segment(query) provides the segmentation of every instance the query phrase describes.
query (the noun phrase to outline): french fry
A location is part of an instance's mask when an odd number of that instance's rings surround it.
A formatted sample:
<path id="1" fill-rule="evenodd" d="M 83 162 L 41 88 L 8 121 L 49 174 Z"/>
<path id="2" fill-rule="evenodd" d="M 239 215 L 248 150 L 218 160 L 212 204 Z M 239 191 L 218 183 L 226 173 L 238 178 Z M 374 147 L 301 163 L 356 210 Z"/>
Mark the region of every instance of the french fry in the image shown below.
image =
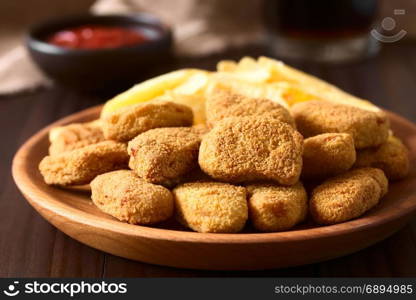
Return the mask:
<path id="1" fill-rule="evenodd" d="M 182 104 L 186 105 L 192 108 L 194 115 L 194 124 L 201 124 L 205 123 L 205 101 L 204 92 L 209 82 L 210 78 L 210 72 L 204 71 L 199 71 L 192 75 L 185 81 L 183 83 L 172 90 L 169 90 L 165 92 L 164 96 L 171 101 Z"/>
<path id="2" fill-rule="evenodd" d="M 205 99 L 204 95 L 198 94 L 178 94 L 173 91 L 167 91 L 162 98 L 173 102 L 181 104 L 186 105 L 192 108 L 194 116 L 194 125 L 201 124 L 205 124 Z"/>
<path id="3" fill-rule="evenodd" d="M 184 69 L 168 73 L 145 81 L 120 94 L 107 102 L 100 115 L 104 116 L 123 107 L 147 101 L 160 97 L 179 103 L 185 104 L 193 108 L 196 124 L 203 123 L 205 119 L 205 92 L 211 83 L 221 83 L 241 94 L 255 98 L 267 98 L 284 106 L 289 107 L 297 103 L 313 100 L 320 100 L 331 101 L 355 106 L 364 109 L 375 111 L 381 111 L 378 107 L 367 101 L 354 96 L 322 80 L 291 67 L 280 61 L 261 56 L 256 60 L 250 57 L 244 57 L 237 62 L 230 60 L 224 60 L 217 63 L 217 72 L 211 72 L 195 69 Z"/>
<path id="4" fill-rule="evenodd" d="M 241 77 L 235 76 L 233 74 L 217 73 L 218 74 L 213 74 L 211 78 L 212 84 L 220 84 L 225 86 L 231 89 L 237 93 L 244 95 L 248 97 L 257 98 L 266 98 L 270 100 L 280 104 L 285 107 L 289 107 L 282 97 L 283 90 L 276 85 L 260 83 L 256 82 L 251 82 L 241 79 Z"/>
<path id="5" fill-rule="evenodd" d="M 237 67 L 237 63 L 231 60 L 223 60 L 219 62 L 218 62 L 216 68 L 218 72 L 233 72 L 235 71 Z"/>
<path id="6" fill-rule="evenodd" d="M 112 99 L 106 102 L 101 112 L 101 116 L 105 116 L 123 107 L 147 101 L 163 95 L 168 90 L 173 89 L 184 82 L 193 75 L 199 72 L 206 72 L 195 69 L 181 69 L 183 70 L 174 71 L 145 81 L 134 86 L 128 90 L 116 96 Z"/>
<path id="7" fill-rule="evenodd" d="M 221 61 L 217 64 L 217 71 L 220 73 L 224 73 L 229 75 L 233 75 L 237 79 L 247 81 L 253 83 L 264 83 L 268 81 L 270 77 L 270 72 L 266 69 L 260 66 L 253 58 L 249 57 L 244 57 L 237 63 L 229 60 Z"/>
<path id="8" fill-rule="evenodd" d="M 180 95 L 188 95 L 203 94 L 203 92 L 207 85 L 209 81 L 209 72 L 203 71 L 199 71 L 190 76 L 190 77 L 181 84 L 175 88 L 173 90 L 174 93 Z"/>
<path id="9" fill-rule="evenodd" d="M 380 111 L 380 109 L 369 101 L 359 98 L 347 93 L 336 87 L 318 78 L 286 65 L 282 62 L 265 57 L 259 57 L 258 64 L 262 66 L 270 72 L 271 76 L 269 81 L 274 82 L 287 82 L 291 88 L 288 90 L 286 97 L 291 100 L 287 104 L 292 105 L 298 102 L 306 101 L 305 98 L 316 99 L 336 102 L 348 105 L 352 105 L 360 108 L 375 111 Z M 297 98 L 298 96 L 300 100 L 298 101 Z"/>

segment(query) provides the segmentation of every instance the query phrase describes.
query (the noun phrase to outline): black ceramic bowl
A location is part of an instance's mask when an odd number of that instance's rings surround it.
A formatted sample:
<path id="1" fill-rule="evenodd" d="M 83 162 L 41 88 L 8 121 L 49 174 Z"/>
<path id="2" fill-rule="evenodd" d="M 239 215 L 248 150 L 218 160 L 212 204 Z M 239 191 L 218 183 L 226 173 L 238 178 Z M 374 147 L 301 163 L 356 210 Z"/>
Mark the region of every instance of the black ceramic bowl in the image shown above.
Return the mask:
<path id="1" fill-rule="evenodd" d="M 89 90 L 105 90 L 112 87 L 126 87 L 143 79 L 152 74 L 152 70 L 168 63 L 171 58 L 172 35 L 170 30 L 157 19 L 150 15 L 141 13 L 127 16 L 116 15 L 98 16 L 88 15 L 68 18 L 41 24 L 31 29 L 27 35 L 26 44 L 31 56 L 36 63 L 49 77 L 58 82 L 78 89 Z M 73 49 L 56 46 L 46 42 L 47 37 L 58 31 L 84 25 L 97 25 L 118 26 L 138 29 L 149 38 L 146 42 L 131 46 L 100 49 Z"/>

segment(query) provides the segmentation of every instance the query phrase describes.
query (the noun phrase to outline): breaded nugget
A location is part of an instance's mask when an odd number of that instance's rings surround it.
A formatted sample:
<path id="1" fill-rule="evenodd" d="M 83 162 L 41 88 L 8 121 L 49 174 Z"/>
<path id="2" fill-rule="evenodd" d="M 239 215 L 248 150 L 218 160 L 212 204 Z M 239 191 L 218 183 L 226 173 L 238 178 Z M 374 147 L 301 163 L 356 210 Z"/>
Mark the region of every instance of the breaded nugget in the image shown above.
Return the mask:
<path id="1" fill-rule="evenodd" d="M 112 113 L 103 119 L 103 126 L 104 136 L 108 139 L 124 142 L 126 142 L 132 139 L 139 134 L 154 128 L 188 126 L 192 125 L 193 119 L 193 113 L 191 109 L 184 105 L 168 101 L 154 100 L 155 101 L 141 103 L 123 108 Z"/>
<path id="2" fill-rule="evenodd" d="M 313 218 L 318 224 L 334 224 L 346 221 L 360 216 L 379 203 L 380 197 L 384 196 L 388 188 L 388 182 L 382 170 L 374 168 L 363 168 L 353 170 L 333 178 L 327 180 L 313 190 L 310 202 L 310 211 Z"/>
<path id="3" fill-rule="evenodd" d="M 241 117 L 256 116 L 269 117 L 287 123 L 292 126 L 296 126 L 294 120 L 289 111 L 283 106 L 268 99 L 262 98 L 251 98 L 238 94 L 237 94 L 228 88 L 216 85 L 207 91 L 205 104 L 206 108 L 206 116 L 207 122 L 210 126 L 214 126 L 217 122 L 229 117 Z"/>
<path id="4" fill-rule="evenodd" d="M 106 141 L 95 144 L 86 146 L 82 148 L 51 156 L 47 156 L 43 158 L 39 165 L 39 169 L 47 184 L 67 186 L 68 185 L 80 185 L 88 183 L 98 175 L 111 171 L 119 169 L 127 168 L 128 156 L 125 144 L 112 141 Z"/>
<path id="5" fill-rule="evenodd" d="M 399 139 L 393 136 L 389 136 L 388 140 L 379 147 L 377 148 L 370 148 L 361 150 L 357 152 L 357 160 L 353 167 L 373 167 L 382 169 L 387 177 L 392 180 L 397 180 L 406 177 L 409 172 L 410 165 L 408 151 L 407 149 Z"/>
<path id="6" fill-rule="evenodd" d="M 310 101 L 295 104 L 291 110 L 296 122 L 297 130 L 306 138 L 325 133 L 348 133 L 353 136 L 355 147 L 359 149 L 381 145 L 387 140 L 389 132 L 389 121 L 385 113 L 381 112 L 376 112 L 364 110 L 356 107 L 324 101 Z"/>
<path id="7" fill-rule="evenodd" d="M 272 184 L 256 184 L 247 186 L 248 198 L 249 218 L 257 230 L 269 232 L 280 231 L 289 229 L 304 220 L 307 212 L 307 194 L 302 184 L 300 182 L 292 186 L 287 187 L 283 186 L 279 186 Z"/>
<path id="8" fill-rule="evenodd" d="M 214 178 L 223 181 L 237 183 L 264 180 L 272 180 L 284 185 L 292 185 L 298 181 L 302 166 L 303 137 L 289 125 L 272 118 L 246 117 L 244 118 L 228 118 L 221 121 L 207 134 L 202 139 L 199 156 L 199 163 L 202 170 Z"/>
<path id="9" fill-rule="evenodd" d="M 321 179 L 340 174 L 350 169 L 356 160 L 356 151 L 354 145 L 354 141 L 351 135 L 346 133 L 327 133 L 308 138 L 304 140 L 303 165 L 301 177 L 307 179 Z"/>
<path id="10" fill-rule="evenodd" d="M 200 135 L 194 132 L 192 128 L 182 127 L 176 128 L 161 128 L 153 129 L 139 135 L 128 143 L 128 152 L 130 156 L 130 168 L 135 171 L 138 176 L 149 182 L 162 185 L 170 186 L 180 181 L 181 177 L 198 166 L 198 151 L 201 140 Z"/>
<path id="11" fill-rule="evenodd" d="M 97 121 L 86 123 L 76 123 L 64 126 L 53 128 L 50 132 L 50 141 L 49 154 L 54 155 L 62 153 L 68 151 L 81 148 L 85 146 L 98 143 L 105 140 L 102 129 L 100 125 Z"/>
<path id="12" fill-rule="evenodd" d="M 220 232 L 227 233 L 238 232 L 242 230 L 248 217 L 248 212 L 245 188 L 224 183 L 212 182 L 194 182 L 190 183 L 186 183 L 177 187 L 173 191 L 177 218 L 181 223 L 198 232 Z"/>
<path id="13" fill-rule="evenodd" d="M 120 170 L 103 174 L 98 176 L 91 182 L 92 200 L 97 207 L 104 212 L 120 220 L 133 224 L 152 224 L 166 220 L 172 216 L 174 208 L 173 196 L 169 190 L 161 186 L 148 183 L 141 179 L 130 170 Z"/>
<path id="14" fill-rule="evenodd" d="M 361 176 L 372 177 L 379 184 L 380 188 L 380 193 L 381 191 L 380 197 L 382 197 L 387 194 L 388 190 L 388 181 L 384 173 L 381 169 L 376 168 L 366 167 L 367 168 L 362 168 L 351 170 L 351 173 L 355 174 L 356 176 L 363 175 Z"/>

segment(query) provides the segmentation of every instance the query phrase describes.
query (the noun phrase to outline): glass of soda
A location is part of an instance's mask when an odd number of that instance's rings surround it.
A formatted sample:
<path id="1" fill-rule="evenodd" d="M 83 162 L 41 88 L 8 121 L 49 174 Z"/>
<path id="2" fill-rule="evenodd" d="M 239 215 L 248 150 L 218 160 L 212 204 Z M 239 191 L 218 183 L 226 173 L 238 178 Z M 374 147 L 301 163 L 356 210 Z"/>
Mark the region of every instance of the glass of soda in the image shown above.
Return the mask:
<path id="1" fill-rule="evenodd" d="M 378 8 L 377 0 L 267 0 L 265 4 L 265 19 L 271 48 L 273 55 L 294 60 L 337 63 L 352 61 L 373 55 L 379 50 L 379 43 L 369 35 L 376 17 Z"/>

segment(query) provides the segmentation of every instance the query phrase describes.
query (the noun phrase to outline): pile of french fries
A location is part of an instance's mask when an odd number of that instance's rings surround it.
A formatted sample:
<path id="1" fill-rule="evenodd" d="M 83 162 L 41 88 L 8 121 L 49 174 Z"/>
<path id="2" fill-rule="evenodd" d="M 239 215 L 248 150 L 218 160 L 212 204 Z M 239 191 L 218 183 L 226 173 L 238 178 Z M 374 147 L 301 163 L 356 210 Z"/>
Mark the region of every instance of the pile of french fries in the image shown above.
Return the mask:
<path id="1" fill-rule="evenodd" d="M 190 106 L 194 110 L 195 124 L 205 123 L 204 96 L 205 92 L 211 85 L 219 82 L 230 87 L 238 93 L 256 98 L 266 98 L 288 107 L 300 102 L 312 100 L 318 100 L 331 101 L 355 106 L 368 110 L 377 111 L 381 109 L 367 101 L 347 93 L 332 85 L 322 80 L 291 67 L 280 61 L 265 57 L 260 57 L 256 59 L 249 57 L 243 57 L 240 61 L 222 60 L 217 65 L 217 71 L 213 72 L 197 69 L 183 69 L 171 72 L 148 80 L 138 84 L 108 101 L 104 106 L 102 112 L 104 116 L 123 107 L 151 100 L 157 98 L 162 98 Z"/>

